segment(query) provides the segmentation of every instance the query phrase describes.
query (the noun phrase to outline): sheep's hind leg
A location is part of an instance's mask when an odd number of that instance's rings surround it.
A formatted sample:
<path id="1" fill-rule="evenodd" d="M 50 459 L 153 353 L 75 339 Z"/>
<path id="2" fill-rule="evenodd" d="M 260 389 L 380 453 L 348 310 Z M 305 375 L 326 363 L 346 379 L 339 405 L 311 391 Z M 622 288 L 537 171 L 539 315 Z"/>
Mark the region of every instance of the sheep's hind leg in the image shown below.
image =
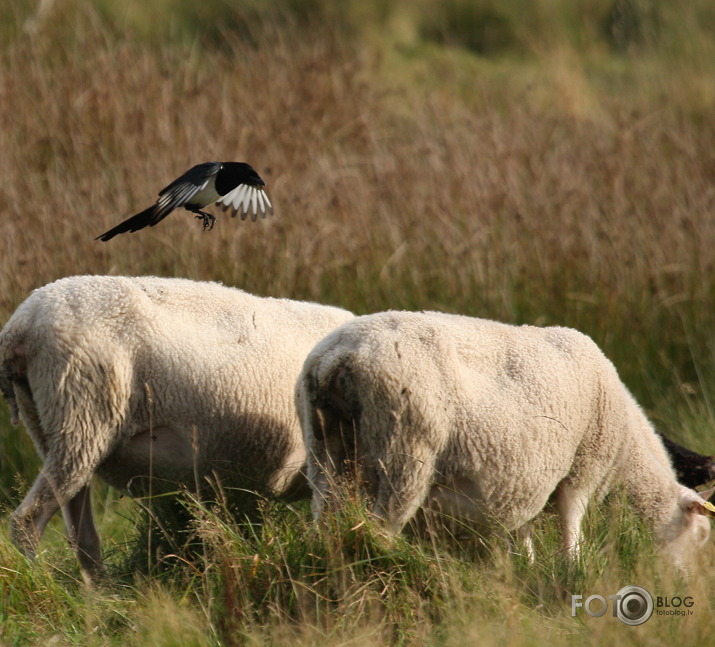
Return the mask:
<path id="1" fill-rule="evenodd" d="M 10 538 L 14 545 L 26 556 L 31 559 L 35 558 L 40 539 L 48 522 L 60 507 L 52 487 L 41 472 L 36 479 L 32 487 L 20 505 L 11 516 L 10 523 Z"/>
<path id="2" fill-rule="evenodd" d="M 373 511 L 375 515 L 385 520 L 388 529 L 394 534 L 399 533 L 402 529 L 413 517 L 428 496 L 434 475 L 434 458 L 429 450 L 425 452 L 404 453 L 394 454 L 391 465 L 379 464 L 379 481 L 377 497 Z M 417 454 L 424 455 L 424 459 L 419 458 Z"/>
<path id="3" fill-rule="evenodd" d="M 75 548 L 86 581 L 95 581 L 102 571 L 102 562 L 99 538 L 94 527 L 90 509 L 90 499 L 88 489 L 93 473 L 91 469 L 73 469 L 76 463 L 66 458 L 59 470 L 56 461 L 47 458 L 44 466 L 24 500 L 12 515 L 10 523 L 10 538 L 19 550 L 31 560 L 36 555 L 40 540 L 48 522 L 57 511 L 62 507 L 69 540 Z"/>
<path id="4" fill-rule="evenodd" d="M 94 523 L 91 505 L 91 483 L 81 488 L 79 492 L 62 508 L 68 537 L 76 552 L 85 580 L 90 584 L 100 579 L 104 572 L 100 540 Z"/>
<path id="5" fill-rule="evenodd" d="M 312 506 L 313 516 L 316 520 L 320 518 L 327 504 L 333 497 L 333 490 L 338 478 L 344 473 L 346 459 L 349 453 L 349 446 L 346 442 L 345 429 L 354 430 L 352 421 L 347 421 L 334 411 L 315 407 L 309 412 L 307 442 L 307 477 L 312 489 Z"/>

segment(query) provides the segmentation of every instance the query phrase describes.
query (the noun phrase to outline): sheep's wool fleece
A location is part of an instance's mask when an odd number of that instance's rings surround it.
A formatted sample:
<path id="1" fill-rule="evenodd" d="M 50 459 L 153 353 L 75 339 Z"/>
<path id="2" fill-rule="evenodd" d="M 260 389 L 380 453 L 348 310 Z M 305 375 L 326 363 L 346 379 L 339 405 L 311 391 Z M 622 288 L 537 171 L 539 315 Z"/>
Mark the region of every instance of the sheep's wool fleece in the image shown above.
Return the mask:
<path id="1" fill-rule="evenodd" d="M 645 505 L 676 487 L 669 461 L 638 405 L 619 379 L 614 367 L 590 338 L 570 328 L 514 326 L 481 319 L 437 313 L 388 312 L 356 318 L 330 333 L 309 355 L 303 375 L 317 403 L 336 386 L 358 425 L 358 439 L 364 455 L 387 470 L 390 492 L 399 492 L 406 502 L 415 496 L 415 505 L 426 496 L 424 488 L 427 481 L 453 485 L 468 482 L 470 500 L 480 502 L 478 517 L 496 519 L 507 528 L 517 528 L 537 514 L 563 479 L 585 498 L 602 496 L 623 473 L 624 464 L 639 479 Z M 306 439 L 310 458 L 315 440 L 310 429 Z M 649 515 L 670 515 L 670 510 L 648 510 Z"/>
<path id="2" fill-rule="evenodd" d="M 134 476 L 150 473 L 160 478 L 190 482 L 206 473 L 242 474 L 236 485 L 272 488 L 279 493 L 305 458 L 293 402 L 293 387 L 305 357 L 317 340 L 353 315 L 346 311 L 312 303 L 259 297 L 215 283 L 152 277 L 79 276 L 62 279 L 34 291 L 16 311 L 3 331 L 3 349 L 18 348 L 27 359 L 27 378 L 41 425 L 34 439 L 41 454 L 85 470 L 103 456 L 97 473 L 117 487 L 125 487 Z M 288 464 L 290 474 L 281 471 Z"/>

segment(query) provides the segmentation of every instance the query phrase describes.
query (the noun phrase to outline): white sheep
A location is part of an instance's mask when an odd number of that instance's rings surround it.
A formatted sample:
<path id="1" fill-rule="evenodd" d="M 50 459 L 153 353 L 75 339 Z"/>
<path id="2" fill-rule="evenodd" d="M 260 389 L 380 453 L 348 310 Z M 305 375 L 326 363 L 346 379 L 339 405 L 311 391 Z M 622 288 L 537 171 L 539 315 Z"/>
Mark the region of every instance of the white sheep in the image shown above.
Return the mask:
<path id="1" fill-rule="evenodd" d="M 220 284 L 151 277 L 80 276 L 62 279 L 34 291 L 18 308 L 0 334 L 0 382 L 15 419 L 19 413 L 44 463 L 40 474 L 11 519 L 11 539 L 28 556 L 34 555 L 46 524 L 59 508 L 63 510 L 67 532 L 87 579 L 95 579 L 102 571 L 101 547 L 92 519 L 89 485 L 95 473 L 115 487 L 138 493 L 176 489 L 177 484 L 200 485 L 209 476 L 224 488 L 239 488 L 287 497 L 302 490 L 309 494 L 303 473 L 305 454 L 293 400 L 294 385 L 308 351 L 329 331 L 353 316 L 347 311 L 318 304 L 259 297 Z"/>
<path id="2" fill-rule="evenodd" d="M 374 512 L 397 534 L 421 507 L 437 509 L 480 527 L 528 530 L 528 522 L 553 500 L 562 525 L 564 547 L 571 559 L 578 554 L 583 516 L 590 501 L 599 500 L 616 485 L 624 486 L 638 514 L 651 523 L 656 538 L 677 564 L 683 564 L 687 553 L 706 544 L 710 531 L 704 497 L 678 483 L 664 449 L 646 417 L 619 378 L 613 365 L 587 336 L 569 328 L 516 326 L 461 316 L 436 313 L 389 312 L 355 318 L 330 333 L 309 353 L 296 388 L 296 400 L 308 455 L 308 479 L 313 489 L 314 516 L 319 518 L 334 478 L 354 452 L 364 480 L 375 501 Z"/>

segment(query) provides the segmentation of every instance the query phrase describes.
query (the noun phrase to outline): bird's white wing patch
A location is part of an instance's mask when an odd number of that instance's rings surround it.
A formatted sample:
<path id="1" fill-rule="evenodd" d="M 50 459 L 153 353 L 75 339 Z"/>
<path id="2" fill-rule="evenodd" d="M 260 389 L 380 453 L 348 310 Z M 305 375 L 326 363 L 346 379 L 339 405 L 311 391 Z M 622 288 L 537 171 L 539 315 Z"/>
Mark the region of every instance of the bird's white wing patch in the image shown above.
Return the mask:
<path id="1" fill-rule="evenodd" d="M 258 216 L 265 217 L 268 213 L 272 213 L 272 205 L 265 192 L 262 188 L 254 185 L 246 184 L 240 184 L 240 185 L 220 198 L 217 202 L 224 210 L 231 209 L 231 214 L 233 218 L 240 213 L 241 219 L 245 219 L 247 215 L 251 215 L 252 220 L 256 220 Z"/>
<path id="2" fill-rule="evenodd" d="M 243 200 L 246 193 L 249 189 L 248 185 L 241 184 L 230 194 L 235 194 L 231 201 L 231 205 L 234 212 L 233 215 L 241 209 L 241 205 Z"/>
<path id="3" fill-rule="evenodd" d="M 252 193 L 251 200 L 253 214 L 252 218 L 255 222 L 255 220 L 257 216 L 257 197 L 258 191 L 254 188 Z"/>
<path id="4" fill-rule="evenodd" d="M 242 219 L 247 215 L 253 189 L 253 187 L 248 187 L 243 200 L 242 207 Z"/>
<path id="5" fill-rule="evenodd" d="M 273 209 L 272 204 L 270 200 L 264 190 L 259 189 L 258 194 L 260 205 L 260 210 L 265 213 L 272 213 Z"/>

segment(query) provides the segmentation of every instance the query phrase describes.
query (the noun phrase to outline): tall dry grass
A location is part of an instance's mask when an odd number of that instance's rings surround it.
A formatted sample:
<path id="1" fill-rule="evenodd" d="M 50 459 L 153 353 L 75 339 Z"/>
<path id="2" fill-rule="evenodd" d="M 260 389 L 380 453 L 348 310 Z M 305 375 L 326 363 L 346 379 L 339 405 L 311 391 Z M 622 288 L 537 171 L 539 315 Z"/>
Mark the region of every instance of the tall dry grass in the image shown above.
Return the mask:
<path id="1" fill-rule="evenodd" d="M 32 289 L 71 273 L 154 274 L 220 281 L 260 294 L 312 299 L 364 312 L 393 308 L 438 309 L 523 323 L 571 325 L 595 337 L 661 429 L 701 451 L 712 451 L 713 331 L 715 322 L 715 76 L 700 34 L 701 49 L 686 57 L 651 48 L 614 56 L 605 44 L 579 48 L 552 35 L 540 42 L 522 28 L 511 31 L 518 43 L 509 54 L 489 59 L 427 39 L 412 8 L 383 16 L 365 33 L 342 32 L 283 14 L 279 21 L 263 16 L 246 29 L 188 30 L 176 41 L 138 29 L 141 12 L 126 23 L 107 18 L 106 6 L 57 0 L 50 18 L 21 27 L 27 15 L 17 10 L 18 27 L 0 49 L 0 318 L 3 322 Z M 13 619 L 14 636 L 89 644 L 240 644 L 268 644 L 419 643 L 462 644 L 461 640 L 513 643 L 613 639 L 614 625 L 572 621 L 563 597 L 570 575 L 548 558 L 535 573 L 500 558 L 481 565 L 405 543 L 395 555 L 370 536 L 354 535 L 383 566 L 386 579 L 359 559 L 328 564 L 308 561 L 335 548 L 328 535 L 317 541 L 304 510 L 280 513 L 258 536 L 237 535 L 222 520 L 196 514 L 209 551 L 203 571 L 190 566 L 155 586 L 119 578 L 117 589 L 88 598 L 73 583 L 75 564 L 54 525 L 45 557 L 31 569 L 1 538 L 0 617 Z M 194 163 L 212 159 L 249 161 L 265 179 L 277 212 L 271 219 L 255 224 L 222 217 L 209 234 L 187 213 L 174 213 L 157 227 L 102 243 L 94 237 L 153 201 L 158 190 Z M 0 484 L 3 502 L 16 502 L 18 480 L 32 479 L 38 466 L 30 442 L 9 424 L 2 409 Z M 605 538 L 591 557 L 583 580 L 602 594 L 612 593 L 624 571 L 607 556 L 615 540 Z M 100 515 L 105 538 L 130 535 L 133 516 L 109 496 Z M 666 633 L 697 645 L 707 635 L 708 619 L 701 617 L 684 630 L 670 623 Z M 322 572 L 344 587 L 337 602 L 315 583 Z M 638 582 L 660 587 L 658 571 L 647 561 Z M 658 640 L 666 625 L 653 623 L 646 636 Z M 113 559 L 119 571 L 125 546 L 113 545 Z M 698 590 L 705 606 L 712 589 L 700 581 Z M 251 580 L 255 554 L 264 580 Z M 616 527 L 625 536 L 633 525 L 627 518 Z M 510 20 L 520 12 L 516 1 L 505 10 Z M 630 562 L 643 546 L 636 532 Z M 398 619 L 414 613 L 413 631 Z M 594 531 L 606 538 L 607 518 Z M 545 533 L 546 554 L 556 545 Z M 619 638 L 637 642 L 635 632 Z"/>
<path id="2" fill-rule="evenodd" d="M 638 392 L 641 372 L 681 371 L 683 381 L 695 381 L 693 359 L 708 356 L 709 342 L 701 332 L 712 328 L 714 207 L 712 101 L 703 99 L 687 79 L 690 101 L 680 96 L 676 80 L 658 82 L 646 65 L 614 75 L 612 87 L 565 53 L 553 53 L 500 79 L 449 53 L 404 65 L 406 81 L 395 81 L 393 61 L 318 30 L 312 38 L 266 26 L 248 43 L 226 34 L 215 46 L 153 48 L 116 35 L 92 10 L 66 11 L 64 29 L 52 26 L 16 40 L 2 52 L 0 222 L 0 308 L 6 317 L 32 288 L 71 273 L 151 273 L 220 280 L 260 293 L 330 301 L 361 312 L 391 307 L 438 308 L 517 321 L 574 325 L 593 335 L 618 362 Z M 159 188 L 195 162 L 209 159 L 244 159 L 254 164 L 265 178 L 277 211 L 274 219 L 254 225 L 222 218 L 213 232 L 203 233 L 188 213 L 175 213 L 158 227 L 101 244 L 93 237 L 151 202 Z M 715 91 L 713 80 L 702 79 L 700 91 Z"/>

